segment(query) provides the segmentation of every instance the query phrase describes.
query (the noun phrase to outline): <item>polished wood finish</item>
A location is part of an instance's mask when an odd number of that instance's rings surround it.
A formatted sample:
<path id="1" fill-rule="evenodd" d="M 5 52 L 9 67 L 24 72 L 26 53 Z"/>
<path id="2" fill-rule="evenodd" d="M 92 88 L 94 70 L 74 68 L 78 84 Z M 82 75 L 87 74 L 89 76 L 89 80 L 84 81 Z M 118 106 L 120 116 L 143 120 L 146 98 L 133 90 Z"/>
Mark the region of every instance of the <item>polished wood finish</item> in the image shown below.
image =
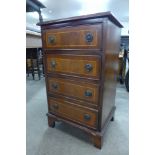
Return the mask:
<path id="1" fill-rule="evenodd" d="M 103 83 L 105 83 L 101 86 L 103 86 L 102 99 L 103 97 L 102 103 L 103 101 L 102 105 L 103 107 L 101 112 L 102 116 L 101 127 L 100 126 L 101 130 L 104 126 L 105 122 L 113 107 L 115 103 L 116 87 L 117 78 L 118 72 L 118 56 L 120 44 L 120 36 L 121 31 L 120 30 L 115 24 L 108 20 L 108 21 L 105 22 L 104 25 L 107 26 L 107 31 L 104 32 L 104 35 L 106 35 L 106 47 L 104 50 L 105 54 L 104 61 L 104 70 L 103 74 L 104 78 Z"/>
<path id="2" fill-rule="evenodd" d="M 80 83 L 72 80 L 57 78 L 49 78 L 47 79 L 48 85 L 48 92 L 51 93 L 56 93 L 67 96 L 72 97 L 74 97 L 83 100 L 91 102 L 95 103 L 93 104 L 98 104 L 99 92 L 99 86 L 97 84 L 85 83 L 81 81 Z"/>
<path id="3" fill-rule="evenodd" d="M 92 140 L 94 144 L 94 146 L 101 149 L 103 142 L 103 135 L 97 134 L 92 136 Z"/>
<path id="4" fill-rule="evenodd" d="M 100 24 L 96 25 L 93 25 L 89 26 L 85 25 L 81 25 L 74 27 L 65 27 L 57 29 L 53 29 L 45 30 L 43 33 L 43 37 L 45 40 L 44 48 L 59 49 L 66 49 L 70 48 L 83 49 L 87 49 L 91 48 L 96 49 L 100 49 L 101 47 L 101 29 L 102 25 Z M 92 35 L 92 40 L 88 41 L 90 40 L 87 41 L 87 35 Z M 52 40 L 49 39 L 54 39 Z"/>
<path id="5" fill-rule="evenodd" d="M 66 18 L 62 19 L 58 19 L 44 22 L 43 23 L 39 23 L 36 25 L 42 26 L 40 27 L 44 29 L 46 26 L 50 25 L 54 25 L 58 26 L 58 24 L 70 23 L 70 25 L 72 21 L 73 22 L 80 21 L 82 23 L 83 21 L 83 23 L 87 20 L 92 19 L 94 20 L 94 23 L 98 22 L 93 19 L 100 19 L 107 18 L 109 18 L 107 19 L 114 23 L 117 27 L 121 28 L 123 27 L 122 25 L 115 17 L 110 11 L 106 11 L 108 12 L 103 12 L 92 14 L 79 16 Z"/>
<path id="6" fill-rule="evenodd" d="M 49 111 L 52 113 L 61 117 L 66 118 L 70 120 L 78 123 L 81 124 L 89 126 L 91 128 L 95 129 L 97 128 L 98 116 L 98 112 L 97 110 L 88 108 L 83 106 L 77 105 L 74 104 L 67 101 L 65 101 L 61 99 L 55 99 L 50 97 L 49 100 Z"/>
<path id="7" fill-rule="evenodd" d="M 119 50 L 120 38 L 120 29 L 122 26 L 110 12 L 96 14 L 51 21 L 42 23 L 40 23 L 42 32 L 42 39 L 44 51 L 44 58 L 46 83 L 48 102 L 48 114 L 47 112 L 49 126 L 54 126 L 56 121 L 62 121 L 78 128 L 86 132 L 91 135 L 94 145 L 98 148 L 102 148 L 103 137 L 108 125 L 111 121 L 109 120 L 114 120 L 115 103 L 116 85 L 116 80 L 118 67 L 118 63 L 117 59 Z"/>
<path id="8" fill-rule="evenodd" d="M 87 77 L 91 77 L 95 79 L 99 79 L 100 77 L 101 62 L 101 58 L 100 56 L 84 55 L 77 55 L 65 54 L 67 55 L 61 54 L 48 54 L 47 56 L 46 54 L 47 69 L 47 73 L 50 73 L 55 72 L 61 74 L 71 74 L 76 75 L 81 77 L 82 76 Z"/>

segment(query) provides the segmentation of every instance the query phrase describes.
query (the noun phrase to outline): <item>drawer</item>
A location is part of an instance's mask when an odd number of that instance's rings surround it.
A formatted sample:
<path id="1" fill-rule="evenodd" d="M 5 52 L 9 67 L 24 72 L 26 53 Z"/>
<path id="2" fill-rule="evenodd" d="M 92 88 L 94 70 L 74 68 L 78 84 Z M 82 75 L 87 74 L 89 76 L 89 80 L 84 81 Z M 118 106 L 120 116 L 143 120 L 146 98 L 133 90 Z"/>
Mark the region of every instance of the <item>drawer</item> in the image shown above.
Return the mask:
<path id="1" fill-rule="evenodd" d="M 94 49 L 100 49 L 101 47 L 101 36 L 102 32 L 101 30 L 102 26 L 101 24 L 98 24 L 94 25 L 82 25 L 74 27 L 69 27 L 53 29 L 50 29 L 43 31 L 43 44 L 44 48 L 59 49 L 87 49 L 85 48 Z"/>
<path id="2" fill-rule="evenodd" d="M 47 78 L 48 86 L 48 92 L 52 94 L 52 93 L 56 93 L 62 95 L 64 95 L 68 97 L 72 97 L 76 99 L 80 99 L 85 101 L 92 102 L 94 104 L 98 104 L 99 92 L 99 86 L 97 84 L 93 84 L 82 82 L 75 81 L 66 79 L 54 78 Z"/>
<path id="3" fill-rule="evenodd" d="M 81 76 L 89 78 L 99 79 L 100 77 L 101 61 L 100 56 L 81 55 L 69 55 L 47 54 L 45 59 L 47 68 L 47 73 L 57 73 L 70 75 Z"/>
<path id="4" fill-rule="evenodd" d="M 86 107 L 77 105 L 62 99 L 57 99 L 50 97 L 48 101 L 49 101 L 49 112 L 53 113 L 54 114 L 68 119 L 81 124 L 91 127 L 96 129 L 97 128 L 98 112 L 97 110 L 88 108 Z"/>

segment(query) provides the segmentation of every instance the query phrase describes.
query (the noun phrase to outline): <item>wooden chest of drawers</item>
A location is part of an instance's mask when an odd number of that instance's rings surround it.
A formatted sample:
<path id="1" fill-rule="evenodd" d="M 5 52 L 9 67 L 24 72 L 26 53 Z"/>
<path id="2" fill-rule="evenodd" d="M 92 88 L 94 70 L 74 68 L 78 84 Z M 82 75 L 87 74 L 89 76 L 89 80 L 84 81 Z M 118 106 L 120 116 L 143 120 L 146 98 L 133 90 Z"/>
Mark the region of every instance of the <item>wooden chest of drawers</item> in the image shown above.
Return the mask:
<path id="1" fill-rule="evenodd" d="M 109 122 L 114 119 L 116 86 L 116 80 L 118 72 L 118 60 L 117 60 L 120 42 L 120 34 L 122 26 L 110 12 L 104 12 L 90 15 L 74 17 L 70 18 L 40 23 L 42 35 L 42 40 L 44 55 L 44 61 L 46 85 L 47 90 L 48 108 L 48 112 L 47 114 L 49 126 L 54 127 L 55 125 L 55 121 L 63 121 L 81 129 L 91 135 L 93 142 L 96 147 L 101 148 L 103 139 L 104 132 Z"/>

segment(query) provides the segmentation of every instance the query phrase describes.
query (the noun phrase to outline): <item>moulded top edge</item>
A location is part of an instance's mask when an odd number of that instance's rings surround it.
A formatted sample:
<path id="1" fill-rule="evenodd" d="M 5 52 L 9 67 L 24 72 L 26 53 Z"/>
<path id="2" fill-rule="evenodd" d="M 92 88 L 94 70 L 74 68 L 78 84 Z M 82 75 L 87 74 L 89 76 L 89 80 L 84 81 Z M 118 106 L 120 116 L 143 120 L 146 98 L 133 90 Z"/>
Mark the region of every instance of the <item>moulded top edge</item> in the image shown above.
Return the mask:
<path id="1" fill-rule="evenodd" d="M 74 21 L 81 20 L 89 19 L 100 18 L 104 18 L 106 17 L 110 19 L 108 20 L 110 20 L 119 27 L 121 28 L 123 27 L 122 25 L 114 16 L 110 11 L 106 12 L 103 12 L 92 14 L 80 16 L 78 16 L 67 18 L 53 20 L 42 22 L 36 24 L 39 26 L 50 25 L 57 24 L 61 23 Z"/>

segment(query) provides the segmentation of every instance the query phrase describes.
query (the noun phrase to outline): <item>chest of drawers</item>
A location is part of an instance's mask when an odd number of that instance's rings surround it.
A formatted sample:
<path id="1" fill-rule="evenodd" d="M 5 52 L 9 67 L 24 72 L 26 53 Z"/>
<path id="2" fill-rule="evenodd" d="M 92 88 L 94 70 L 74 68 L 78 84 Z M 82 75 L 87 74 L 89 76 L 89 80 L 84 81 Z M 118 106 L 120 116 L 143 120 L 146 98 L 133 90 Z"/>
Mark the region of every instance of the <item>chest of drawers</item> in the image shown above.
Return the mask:
<path id="1" fill-rule="evenodd" d="M 92 138 L 94 145 L 99 148 L 102 148 L 103 136 L 106 128 L 110 121 L 114 119 L 116 86 L 116 80 L 118 71 L 118 60 L 117 60 L 120 42 L 120 34 L 122 25 L 119 22 L 110 12 L 103 12 L 105 13 L 100 13 L 57 20 L 40 23 L 42 35 L 42 40 L 44 56 L 44 61 L 46 85 L 47 90 L 48 110 L 47 116 L 48 118 L 48 124 L 51 128 L 55 126 L 55 121 L 61 121 L 74 126 L 88 133 Z"/>

